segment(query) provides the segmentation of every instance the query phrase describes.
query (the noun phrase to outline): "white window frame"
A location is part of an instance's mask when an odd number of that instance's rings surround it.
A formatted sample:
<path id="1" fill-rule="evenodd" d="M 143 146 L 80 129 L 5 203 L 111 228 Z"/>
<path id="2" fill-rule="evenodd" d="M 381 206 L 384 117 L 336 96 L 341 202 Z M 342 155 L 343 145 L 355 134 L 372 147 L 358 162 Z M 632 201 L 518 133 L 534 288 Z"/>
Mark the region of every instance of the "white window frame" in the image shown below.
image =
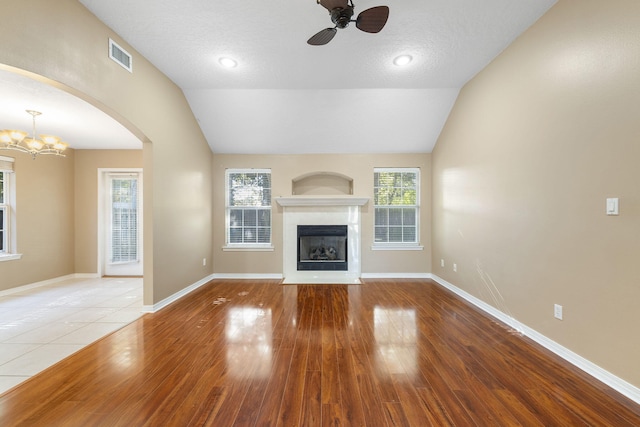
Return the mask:
<path id="1" fill-rule="evenodd" d="M 423 250 L 424 248 L 420 243 L 420 225 L 421 183 L 420 168 L 410 168 L 374 168 L 374 186 L 373 211 L 374 215 L 373 228 L 373 241 L 372 250 Z M 411 207 L 415 208 L 415 232 L 416 238 L 415 242 L 376 242 L 376 209 L 397 205 L 377 205 L 375 195 L 375 174 L 380 172 L 403 173 L 416 173 L 416 205 L 398 205 L 396 206 Z"/>
<path id="2" fill-rule="evenodd" d="M 230 193 L 229 178 L 232 174 L 255 173 L 265 173 L 271 175 L 271 169 L 267 168 L 258 169 L 256 168 L 245 168 L 243 169 L 226 169 L 225 174 L 225 246 L 223 246 L 223 251 L 273 251 L 274 249 L 272 242 L 273 222 L 273 195 L 272 193 L 269 202 L 269 206 L 261 206 L 260 209 L 268 208 L 270 212 L 269 219 L 269 243 L 230 243 L 231 218 L 230 211 L 233 209 L 243 208 L 240 206 L 230 206 Z M 247 206 L 250 209 L 255 208 Z"/>
<path id="3" fill-rule="evenodd" d="M 0 256 L 10 253 L 9 241 L 10 242 L 9 236 L 10 230 L 9 223 L 10 225 L 10 207 L 6 200 L 10 195 L 8 189 L 9 173 L 0 170 L 0 194 L 3 197 L 0 201 L 0 211 L 2 214 L 0 217 L 0 231 L 3 233 L 0 236 Z"/>
<path id="4" fill-rule="evenodd" d="M 130 253 L 123 255 L 127 258 L 115 260 L 113 240 L 116 232 L 113 228 L 118 229 L 114 224 L 118 222 L 114 218 L 115 202 L 112 200 L 110 204 L 111 208 L 109 214 L 111 227 L 110 231 L 111 239 L 108 250 L 108 262 L 111 264 L 124 264 L 139 263 L 141 260 L 141 250 L 142 246 L 141 231 L 141 219 L 139 216 L 141 212 L 140 205 L 142 199 L 141 195 L 142 181 L 139 173 L 123 173 L 113 172 L 107 174 L 107 180 L 111 187 L 109 193 L 110 197 L 113 197 L 114 191 L 113 189 L 114 181 L 118 179 L 123 180 L 136 181 L 135 201 L 131 202 L 123 202 L 123 204 L 133 205 L 136 217 L 135 220 L 135 233 L 130 233 L 135 235 L 135 258 Z M 128 225 L 132 226 L 131 220 Z"/>
<path id="5" fill-rule="evenodd" d="M 22 255 L 16 252 L 16 236 L 15 205 L 16 197 L 15 172 L 11 171 L 0 171 L 4 175 L 2 180 L 4 200 L 0 204 L 0 209 L 4 210 L 3 220 L 4 218 L 3 231 L 3 249 L 0 253 L 0 262 L 20 259 Z M 13 163 L 15 159 L 8 157 L 0 156 L 0 160 Z"/>

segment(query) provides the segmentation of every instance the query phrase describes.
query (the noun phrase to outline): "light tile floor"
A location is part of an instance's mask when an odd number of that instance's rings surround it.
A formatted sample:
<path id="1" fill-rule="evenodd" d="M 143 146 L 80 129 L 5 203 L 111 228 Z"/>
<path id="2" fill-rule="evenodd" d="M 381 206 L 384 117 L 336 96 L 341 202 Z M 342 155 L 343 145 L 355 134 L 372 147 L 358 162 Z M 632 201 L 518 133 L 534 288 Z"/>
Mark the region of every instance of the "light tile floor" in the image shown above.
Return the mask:
<path id="1" fill-rule="evenodd" d="M 143 316 L 142 278 L 103 278 L 101 279 L 71 279 L 48 285 L 0 296 L 0 395 L 8 390 L 89 344 Z"/>

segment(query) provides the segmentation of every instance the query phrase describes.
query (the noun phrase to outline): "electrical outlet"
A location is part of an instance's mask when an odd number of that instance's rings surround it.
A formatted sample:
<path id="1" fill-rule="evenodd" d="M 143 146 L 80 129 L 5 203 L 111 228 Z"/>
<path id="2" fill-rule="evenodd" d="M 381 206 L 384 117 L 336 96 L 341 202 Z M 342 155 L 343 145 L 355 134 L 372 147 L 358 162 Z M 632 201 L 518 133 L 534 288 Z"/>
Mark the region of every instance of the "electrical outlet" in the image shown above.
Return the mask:
<path id="1" fill-rule="evenodd" d="M 445 263 L 444 258 L 443 260 L 442 258 L 440 263 L 441 267 L 445 267 Z"/>
<path id="2" fill-rule="evenodd" d="M 202 263 L 203 266 L 206 266 L 206 258 L 203 258 Z"/>
<path id="3" fill-rule="evenodd" d="M 457 272 L 457 265 L 455 262 L 453 265 L 453 271 L 456 272 Z"/>
<path id="4" fill-rule="evenodd" d="M 554 317 L 560 320 L 564 319 L 563 318 L 563 306 L 558 304 L 554 304 Z"/>

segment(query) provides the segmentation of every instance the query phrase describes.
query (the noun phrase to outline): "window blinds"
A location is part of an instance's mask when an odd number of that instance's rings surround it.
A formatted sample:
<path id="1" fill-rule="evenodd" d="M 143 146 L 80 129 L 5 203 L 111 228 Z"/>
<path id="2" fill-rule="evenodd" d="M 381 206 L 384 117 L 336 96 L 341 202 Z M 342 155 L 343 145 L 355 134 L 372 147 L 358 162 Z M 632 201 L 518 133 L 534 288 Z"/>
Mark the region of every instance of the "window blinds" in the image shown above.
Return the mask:
<path id="1" fill-rule="evenodd" d="M 9 157 L 0 156 L 0 172 L 13 172 L 14 170 L 14 159 Z"/>
<path id="2" fill-rule="evenodd" d="M 113 178 L 112 181 L 111 197 L 112 195 L 111 248 L 111 261 L 114 263 L 121 263 L 138 261 L 138 220 L 137 216 L 138 196 L 138 191 L 137 186 L 138 182 L 136 178 Z"/>

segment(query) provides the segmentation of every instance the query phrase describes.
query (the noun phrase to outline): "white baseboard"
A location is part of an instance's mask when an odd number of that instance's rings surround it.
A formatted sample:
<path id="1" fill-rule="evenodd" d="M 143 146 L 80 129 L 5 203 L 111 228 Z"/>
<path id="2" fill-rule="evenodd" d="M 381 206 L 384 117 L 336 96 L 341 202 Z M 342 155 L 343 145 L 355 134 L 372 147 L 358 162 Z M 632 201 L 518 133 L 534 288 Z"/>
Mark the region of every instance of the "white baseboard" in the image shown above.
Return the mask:
<path id="1" fill-rule="evenodd" d="M 72 275 L 74 278 L 83 279 L 89 279 L 100 278 L 100 276 L 96 273 L 76 273 Z"/>
<path id="2" fill-rule="evenodd" d="M 362 273 L 360 278 L 367 279 L 427 279 L 433 278 L 431 273 Z"/>
<path id="3" fill-rule="evenodd" d="M 152 305 L 143 305 L 142 312 L 147 313 L 153 313 L 158 311 L 183 297 L 184 296 L 204 285 L 212 280 L 214 275 L 210 275 L 202 279 L 166 298 L 159 302 Z"/>
<path id="4" fill-rule="evenodd" d="M 482 310 L 525 335 L 570 363 L 602 382 L 635 402 L 640 404 L 640 389 L 600 367 L 592 362 L 566 348 L 531 328 L 524 325 L 512 317 L 498 310 L 494 307 L 466 292 L 436 275 L 431 275 L 433 280 Z"/>

